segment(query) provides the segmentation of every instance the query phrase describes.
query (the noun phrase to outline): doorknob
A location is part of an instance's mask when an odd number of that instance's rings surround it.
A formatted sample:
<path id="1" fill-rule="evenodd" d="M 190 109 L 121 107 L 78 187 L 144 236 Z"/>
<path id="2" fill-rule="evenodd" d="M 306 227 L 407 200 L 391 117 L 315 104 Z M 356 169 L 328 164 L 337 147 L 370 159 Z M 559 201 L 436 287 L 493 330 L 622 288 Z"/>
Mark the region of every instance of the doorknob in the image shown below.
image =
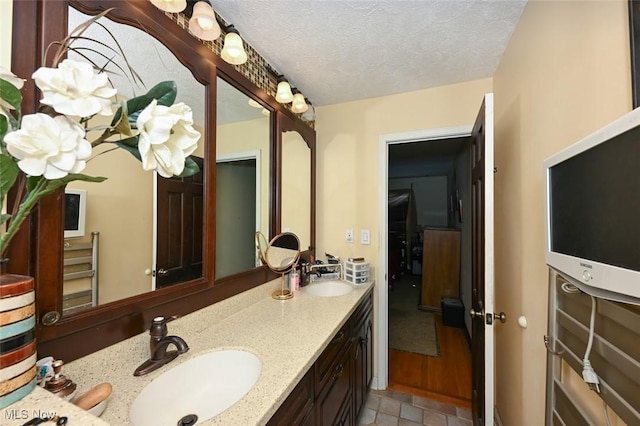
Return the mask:
<path id="1" fill-rule="evenodd" d="M 469 311 L 471 318 L 483 318 L 484 316 L 484 312 L 482 311 L 477 311 L 472 308 Z"/>
<path id="2" fill-rule="evenodd" d="M 158 270 L 157 275 L 161 277 L 167 276 L 169 273 L 167 269 L 161 268 L 162 269 Z"/>
<path id="3" fill-rule="evenodd" d="M 498 320 L 502 323 L 504 323 L 507 321 L 507 317 L 505 313 L 503 312 L 498 313 L 500 314 L 494 313 L 493 316 L 494 314 L 494 319 Z"/>

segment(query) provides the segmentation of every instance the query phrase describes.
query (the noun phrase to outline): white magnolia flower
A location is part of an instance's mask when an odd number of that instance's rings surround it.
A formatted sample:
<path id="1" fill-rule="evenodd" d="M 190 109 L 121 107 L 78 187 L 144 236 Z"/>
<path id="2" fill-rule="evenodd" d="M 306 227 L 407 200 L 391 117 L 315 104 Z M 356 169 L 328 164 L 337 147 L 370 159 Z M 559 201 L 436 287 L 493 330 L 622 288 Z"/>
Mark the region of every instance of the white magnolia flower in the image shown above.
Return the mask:
<path id="1" fill-rule="evenodd" d="M 29 176 L 42 176 L 50 180 L 66 177 L 69 173 L 78 173 L 84 169 L 86 165 L 85 160 L 91 155 L 91 145 L 85 138 L 85 133 L 82 127 L 65 116 L 57 116 L 53 118 L 47 114 L 38 113 L 23 116 L 21 129 L 6 134 L 4 139 L 8 152 L 17 159 L 19 168 Z"/>
<path id="2" fill-rule="evenodd" d="M 117 90 L 108 86 L 108 76 L 104 73 L 95 73 L 93 67 L 87 63 L 66 59 L 59 64 L 58 68 L 40 67 L 32 76 L 43 94 L 41 103 L 52 106 L 58 113 L 72 116 L 87 117 L 97 114 L 108 116 L 113 114 L 111 98 L 116 94 Z"/>
<path id="3" fill-rule="evenodd" d="M 25 80 L 18 77 L 5 67 L 0 66 L 0 78 L 8 82 L 18 89 L 22 89 Z M 5 110 L 7 111 L 13 109 L 11 105 L 5 101 L 0 97 L 0 111 Z"/>
<path id="4" fill-rule="evenodd" d="M 193 128 L 192 109 L 183 103 L 174 104 L 170 107 L 158 105 L 155 99 L 138 115 L 137 126 L 140 132 L 138 147 L 142 158 L 143 169 L 147 171 L 155 169 L 161 176 L 168 178 L 181 174 L 184 168 L 185 159 L 197 149 L 197 143 L 200 138 L 200 133 Z"/>

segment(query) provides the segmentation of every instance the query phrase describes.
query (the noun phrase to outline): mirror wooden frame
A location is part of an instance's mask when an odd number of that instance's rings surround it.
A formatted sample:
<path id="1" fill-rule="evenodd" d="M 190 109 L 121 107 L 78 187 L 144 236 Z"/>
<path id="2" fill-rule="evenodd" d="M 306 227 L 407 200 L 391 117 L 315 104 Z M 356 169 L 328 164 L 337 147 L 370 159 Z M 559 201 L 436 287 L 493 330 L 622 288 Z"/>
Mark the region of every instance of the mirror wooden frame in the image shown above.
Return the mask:
<path id="1" fill-rule="evenodd" d="M 37 305 L 37 340 L 39 353 L 70 361 L 89 354 L 143 332 L 155 316 L 185 315 L 279 277 L 264 265 L 214 282 L 215 229 L 215 181 L 215 167 L 205 167 L 205 199 L 203 251 L 205 258 L 203 277 L 179 285 L 142 294 L 63 317 L 52 326 L 44 326 L 42 319 L 48 313 L 62 312 L 63 238 L 62 214 L 63 190 L 43 199 L 12 241 L 8 254 L 10 261 L 7 271 L 34 276 L 36 283 Z M 180 27 L 147 0 L 120 1 L 116 0 L 13 1 L 12 71 L 19 76 L 30 76 L 42 63 L 42 56 L 50 42 L 64 39 L 67 31 L 67 9 L 69 5 L 86 14 L 94 15 L 113 7 L 107 16 L 117 22 L 137 27 L 144 21 L 145 30 L 166 45 L 206 88 L 207 95 L 206 152 L 205 156 L 215 163 L 216 77 L 220 76 L 232 85 L 267 106 L 272 113 L 270 142 L 273 155 L 271 166 L 269 233 L 274 236 L 280 231 L 281 133 L 286 130 L 296 130 L 302 135 L 312 151 L 311 178 L 311 249 L 303 254 L 312 257 L 315 240 L 315 131 L 231 66 L 222 60 L 203 44 Z M 23 114 L 36 111 L 40 95 L 32 79 L 28 78 L 23 89 Z M 16 196 L 11 192 L 8 199 Z M 51 241 L 60 242 L 52 246 Z"/>

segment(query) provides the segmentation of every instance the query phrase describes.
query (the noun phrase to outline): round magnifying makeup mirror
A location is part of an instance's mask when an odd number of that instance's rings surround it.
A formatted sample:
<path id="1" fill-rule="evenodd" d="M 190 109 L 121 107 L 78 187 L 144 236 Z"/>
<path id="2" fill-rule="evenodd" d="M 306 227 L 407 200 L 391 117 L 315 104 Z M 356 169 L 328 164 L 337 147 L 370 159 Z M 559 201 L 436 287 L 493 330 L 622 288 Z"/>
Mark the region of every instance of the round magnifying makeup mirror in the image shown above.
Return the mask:
<path id="1" fill-rule="evenodd" d="M 255 235 L 256 247 L 257 251 L 257 255 L 261 265 L 267 265 L 265 258 L 265 253 L 267 249 L 268 245 L 267 239 L 261 231 L 257 231 Z"/>
<path id="2" fill-rule="evenodd" d="M 263 255 L 267 265 L 272 271 L 280 273 L 282 277 L 281 288 L 272 294 L 273 298 L 279 300 L 285 300 L 293 297 L 293 292 L 285 288 L 285 273 L 294 268 L 300 256 L 300 243 L 298 238 L 294 233 L 286 232 L 276 236 L 269 242 Z"/>

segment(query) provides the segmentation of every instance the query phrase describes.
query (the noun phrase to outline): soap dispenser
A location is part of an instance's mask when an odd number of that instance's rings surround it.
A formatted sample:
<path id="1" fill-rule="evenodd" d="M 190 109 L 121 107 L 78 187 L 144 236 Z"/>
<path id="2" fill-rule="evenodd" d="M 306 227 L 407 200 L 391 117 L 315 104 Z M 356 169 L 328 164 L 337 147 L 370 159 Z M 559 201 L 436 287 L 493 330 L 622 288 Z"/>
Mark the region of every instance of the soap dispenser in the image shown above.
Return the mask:
<path id="1" fill-rule="evenodd" d="M 49 390 L 52 393 L 68 401 L 69 401 L 74 397 L 77 385 L 71 380 L 61 374 L 62 367 L 65 363 L 61 360 L 56 360 L 51 364 L 55 375 L 45 383 L 45 389 Z"/>

